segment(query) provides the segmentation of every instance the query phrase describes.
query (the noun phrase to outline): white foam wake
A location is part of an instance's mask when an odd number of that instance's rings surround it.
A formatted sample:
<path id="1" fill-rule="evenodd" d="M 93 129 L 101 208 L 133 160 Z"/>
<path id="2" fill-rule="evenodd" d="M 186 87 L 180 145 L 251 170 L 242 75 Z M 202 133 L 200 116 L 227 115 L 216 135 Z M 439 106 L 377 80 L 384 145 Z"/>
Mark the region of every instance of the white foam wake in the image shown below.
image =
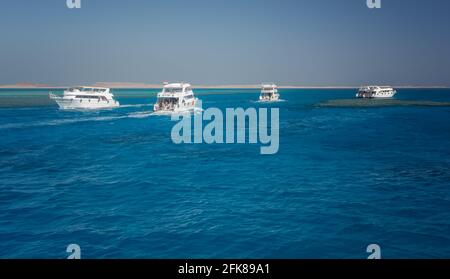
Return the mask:
<path id="1" fill-rule="evenodd" d="M 253 101 L 251 102 L 263 104 L 265 103 L 269 104 L 273 103 L 286 102 L 286 100 L 282 99 L 278 99 L 280 100 L 266 101 L 257 100 L 259 101 Z"/>
<path id="2" fill-rule="evenodd" d="M 120 108 L 137 108 L 144 107 L 153 106 L 153 104 L 131 104 L 127 105 L 120 105 L 119 109 Z"/>
<path id="3" fill-rule="evenodd" d="M 12 123 L 0 125 L 0 130 L 13 129 L 34 128 L 38 127 L 57 126 L 71 124 L 86 122 L 112 121 L 130 118 L 139 119 L 150 117 L 154 114 L 152 111 L 142 111 L 140 112 L 136 112 L 130 113 L 126 115 L 104 116 L 89 117 L 75 118 L 71 118 L 59 119 L 29 123 Z"/>
<path id="4" fill-rule="evenodd" d="M 154 113 L 151 111 L 143 111 L 141 112 L 135 112 L 128 114 L 128 117 L 131 118 L 146 118 L 152 116 Z"/>

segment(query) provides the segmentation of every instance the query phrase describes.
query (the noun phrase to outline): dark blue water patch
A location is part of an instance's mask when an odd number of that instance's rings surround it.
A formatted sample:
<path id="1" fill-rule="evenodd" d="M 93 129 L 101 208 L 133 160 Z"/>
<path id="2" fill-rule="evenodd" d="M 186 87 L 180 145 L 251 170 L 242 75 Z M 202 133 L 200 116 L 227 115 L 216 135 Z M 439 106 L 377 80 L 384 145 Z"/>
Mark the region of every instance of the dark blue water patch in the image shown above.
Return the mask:
<path id="1" fill-rule="evenodd" d="M 384 258 L 448 258 L 450 254 L 450 202 L 449 184 L 450 178 L 450 107 L 395 106 L 371 108 L 357 107 L 317 107 L 318 103 L 328 100 L 353 98 L 355 90 L 280 90 L 283 102 L 272 104 L 257 103 L 258 90 L 232 91 L 208 90 L 199 92 L 205 107 L 217 107 L 223 111 L 229 107 L 280 108 L 280 151 L 273 156 L 261 156 L 259 145 L 225 144 L 174 145 L 169 135 L 174 124 L 168 117 L 150 115 L 155 91 L 116 91 L 115 95 L 124 107 L 116 110 L 89 112 L 63 112 L 54 106 L 0 109 L 0 258 L 65 258 L 67 244 L 80 244 L 84 258 L 367 258 L 366 246 L 373 243 L 380 244 Z M 397 99 L 448 102 L 450 98 L 449 90 L 400 90 Z"/>

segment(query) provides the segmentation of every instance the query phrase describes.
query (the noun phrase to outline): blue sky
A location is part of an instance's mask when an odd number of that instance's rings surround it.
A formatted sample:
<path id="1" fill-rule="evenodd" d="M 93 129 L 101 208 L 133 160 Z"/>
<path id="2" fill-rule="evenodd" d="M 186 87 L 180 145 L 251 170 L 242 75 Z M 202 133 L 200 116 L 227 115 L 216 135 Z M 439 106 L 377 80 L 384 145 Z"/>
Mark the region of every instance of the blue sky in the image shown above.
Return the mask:
<path id="1" fill-rule="evenodd" d="M 56 85 L 86 84 L 101 81 L 159 83 L 163 81 L 189 81 L 195 84 L 250 84 L 271 81 L 287 85 L 358 85 L 370 83 L 401 85 L 450 85 L 450 0 L 382 0 L 382 9 L 368 9 L 365 0 L 188 0 L 82 0 L 82 9 L 67 9 L 65 0 L 0 0 L 0 85 L 26 81 Z"/>

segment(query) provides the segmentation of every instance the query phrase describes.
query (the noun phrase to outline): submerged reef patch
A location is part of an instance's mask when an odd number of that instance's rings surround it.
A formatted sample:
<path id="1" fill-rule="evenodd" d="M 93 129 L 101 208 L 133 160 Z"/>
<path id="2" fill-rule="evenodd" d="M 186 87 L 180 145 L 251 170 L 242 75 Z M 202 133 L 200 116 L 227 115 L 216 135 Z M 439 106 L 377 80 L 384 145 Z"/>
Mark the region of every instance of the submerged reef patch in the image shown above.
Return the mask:
<path id="1" fill-rule="evenodd" d="M 445 107 L 450 106 L 450 102 L 443 102 L 420 100 L 407 100 L 385 99 L 337 99 L 335 100 L 329 100 L 316 104 L 317 107 L 347 107 L 345 108 L 352 107 L 375 107 L 398 106 L 426 106 Z"/>

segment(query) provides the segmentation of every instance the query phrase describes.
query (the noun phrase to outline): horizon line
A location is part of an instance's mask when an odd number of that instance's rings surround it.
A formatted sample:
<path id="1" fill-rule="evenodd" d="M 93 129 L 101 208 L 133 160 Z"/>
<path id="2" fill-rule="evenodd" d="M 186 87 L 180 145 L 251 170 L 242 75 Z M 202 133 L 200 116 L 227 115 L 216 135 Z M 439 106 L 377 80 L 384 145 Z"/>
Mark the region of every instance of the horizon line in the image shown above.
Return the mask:
<path id="1" fill-rule="evenodd" d="M 138 82 L 97 82 L 92 84 L 84 85 L 82 86 L 93 87 L 105 87 L 115 89 L 160 89 L 165 85 L 161 84 L 150 84 Z M 0 85 L 0 89 L 63 89 L 75 86 L 59 86 L 45 84 L 25 82 L 20 82 L 20 83 L 5 85 Z M 346 85 L 342 86 L 332 85 L 278 85 L 278 88 L 283 89 L 356 89 L 362 86 L 368 86 L 367 85 Z M 192 88 L 203 89 L 259 89 L 262 83 L 258 84 L 226 84 L 212 85 L 192 84 Z M 419 88 L 450 89 L 450 85 L 395 85 L 397 86 L 389 85 L 394 88 L 412 88 L 410 89 Z M 379 84 L 376 86 L 387 86 L 387 84 Z"/>

